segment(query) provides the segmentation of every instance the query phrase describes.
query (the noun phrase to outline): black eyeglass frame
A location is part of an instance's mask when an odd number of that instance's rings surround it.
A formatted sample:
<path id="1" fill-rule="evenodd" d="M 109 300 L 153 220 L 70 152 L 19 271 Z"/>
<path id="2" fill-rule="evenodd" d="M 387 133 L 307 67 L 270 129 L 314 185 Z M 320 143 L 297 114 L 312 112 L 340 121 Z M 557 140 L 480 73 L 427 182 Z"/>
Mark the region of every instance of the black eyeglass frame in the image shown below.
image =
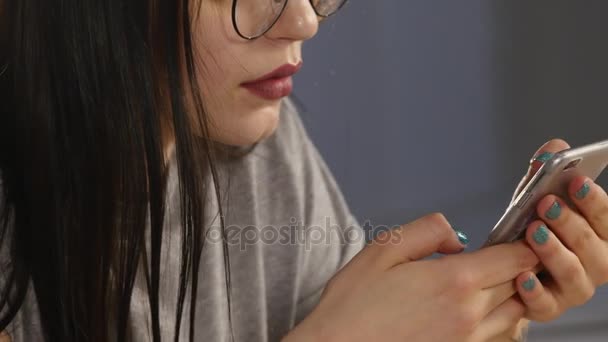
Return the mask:
<path id="1" fill-rule="evenodd" d="M 236 12 L 237 4 L 238 0 L 233 0 L 232 7 L 232 21 L 234 29 L 241 38 L 248 40 L 253 40 L 258 38 L 262 36 L 272 29 L 283 13 L 288 4 L 289 0 L 285 0 L 280 12 L 271 24 L 263 32 L 256 36 L 248 36 L 243 34 L 239 29 L 237 23 L 236 16 Z M 341 10 L 348 1 L 349 0 L 342 0 L 342 2 L 335 11 L 327 15 L 320 14 L 317 9 L 314 5 L 312 0 L 310 0 L 311 7 L 313 8 L 317 16 L 324 19 L 330 17 L 334 15 Z"/>

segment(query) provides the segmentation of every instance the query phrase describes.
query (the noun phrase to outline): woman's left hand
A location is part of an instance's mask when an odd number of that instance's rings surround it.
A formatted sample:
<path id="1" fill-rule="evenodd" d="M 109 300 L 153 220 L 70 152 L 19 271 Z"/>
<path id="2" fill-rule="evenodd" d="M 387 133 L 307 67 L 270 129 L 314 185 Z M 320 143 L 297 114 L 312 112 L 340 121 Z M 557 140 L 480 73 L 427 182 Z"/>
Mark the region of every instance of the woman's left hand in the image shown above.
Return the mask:
<path id="1" fill-rule="evenodd" d="M 571 202 L 575 205 L 577 210 L 569 207 L 563 199 L 553 195 L 548 195 L 537 204 L 538 219 L 530 224 L 526 233 L 526 240 L 537 255 L 550 277 L 539 279 L 532 271 L 521 274 L 516 280 L 517 288 L 521 298 L 527 308 L 526 318 L 536 321 L 549 321 L 555 319 L 570 308 L 584 304 L 594 295 L 596 288 L 608 282 L 608 196 L 604 190 L 590 179 L 585 177 L 577 177 L 571 181 L 568 191 Z M 556 152 L 569 146 L 560 140 L 553 140 L 543 146 L 537 155 Z M 540 166 L 534 165 L 534 169 Z"/>

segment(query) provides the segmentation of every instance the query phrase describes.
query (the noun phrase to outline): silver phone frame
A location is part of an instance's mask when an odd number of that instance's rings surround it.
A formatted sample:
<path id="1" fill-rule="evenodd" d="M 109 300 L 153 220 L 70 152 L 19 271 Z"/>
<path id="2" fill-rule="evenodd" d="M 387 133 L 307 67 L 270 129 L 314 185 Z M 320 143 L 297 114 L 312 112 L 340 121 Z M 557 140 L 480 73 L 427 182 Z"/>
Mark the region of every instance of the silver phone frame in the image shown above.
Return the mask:
<path id="1" fill-rule="evenodd" d="M 601 174 L 608 164 L 608 139 L 583 146 L 564 150 L 557 153 L 539 169 L 517 196 L 509 205 L 505 212 L 490 233 L 482 247 L 518 240 L 523 236 L 529 223 L 538 217 L 536 213 L 536 206 L 539 200 L 550 194 L 555 194 L 571 205 L 568 187 L 573 178 L 581 175 L 586 176 L 594 180 Z M 576 166 L 567 168 L 571 163 L 580 160 Z"/>

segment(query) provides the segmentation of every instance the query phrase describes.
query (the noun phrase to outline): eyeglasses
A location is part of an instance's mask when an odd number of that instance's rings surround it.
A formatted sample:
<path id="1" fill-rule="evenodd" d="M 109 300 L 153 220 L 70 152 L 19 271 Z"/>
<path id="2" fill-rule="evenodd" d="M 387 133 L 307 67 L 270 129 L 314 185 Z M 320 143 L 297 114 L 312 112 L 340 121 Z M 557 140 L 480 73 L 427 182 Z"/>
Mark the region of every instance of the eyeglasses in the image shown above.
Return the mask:
<path id="1" fill-rule="evenodd" d="M 235 31 L 244 39 L 251 40 L 258 38 L 268 32 L 278 20 L 281 15 L 287 6 L 288 0 L 233 0 L 232 13 L 232 20 Z M 328 17 L 334 14 L 346 4 L 347 0 L 309 0 L 317 16 L 323 19 Z"/>

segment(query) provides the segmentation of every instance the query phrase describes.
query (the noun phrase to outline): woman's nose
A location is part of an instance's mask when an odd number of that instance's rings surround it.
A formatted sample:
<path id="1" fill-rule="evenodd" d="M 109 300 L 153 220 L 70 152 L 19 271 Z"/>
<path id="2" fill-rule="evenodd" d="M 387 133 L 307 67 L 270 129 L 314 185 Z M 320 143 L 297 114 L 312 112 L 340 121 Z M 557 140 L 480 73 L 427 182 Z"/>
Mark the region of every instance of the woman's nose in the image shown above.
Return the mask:
<path id="1" fill-rule="evenodd" d="M 266 37 L 272 39 L 281 39 L 299 41 L 303 41 L 311 38 L 315 36 L 318 30 L 319 23 L 318 18 L 310 0 L 289 0 L 281 16 L 272 28 L 272 29 L 265 34 Z"/>

